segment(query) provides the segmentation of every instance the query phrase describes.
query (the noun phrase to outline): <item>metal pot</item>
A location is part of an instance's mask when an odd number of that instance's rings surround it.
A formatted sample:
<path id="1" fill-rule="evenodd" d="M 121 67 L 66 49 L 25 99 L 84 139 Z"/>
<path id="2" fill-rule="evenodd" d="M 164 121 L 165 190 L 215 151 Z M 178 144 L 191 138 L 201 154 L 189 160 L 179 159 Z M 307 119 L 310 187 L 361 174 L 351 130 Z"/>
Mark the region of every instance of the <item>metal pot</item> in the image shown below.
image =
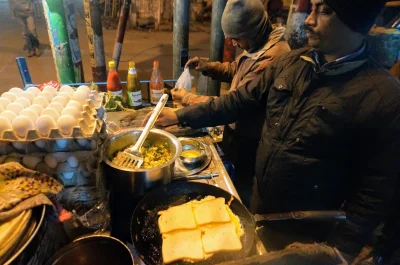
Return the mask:
<path id="1" fill-rule="evenodd" d="M 106 140 L 104 147 L 103 160 L 105 163 L 105 168 L 107 183 L 112 191 L 126 194 L 143 195 L 147 189 L 159 184 L 165 184 L 171 182 L 174 172 L 175 160 L 180 156 L 182 149 L 180 142 L 176 137 L 166 131 L 155 129 L 151 130 L 143 146 L 153 143 L 166 143 L 170 151 L 173 155 L 172 159 L 166 163 L 157 167 L 148 169 L 130 169 L 116 166 L 111 161 L 118 151 L 120 151 L 135 143 L 144 128 L 134 128 L 132 129 L 122 131 Z"/>
<path id="2" fill-rule="evenodd" d="M 121 241 L 113 237 L 102 235 L 90 235 L 78 239 L 61 249 L 45 264 L 48 265 L 66 265 L 71 264 L 90 265 L 94 264 L 101 265 L 111 264 L 118 265 L 134 265 L 134 259 L 128 247 Z"/>

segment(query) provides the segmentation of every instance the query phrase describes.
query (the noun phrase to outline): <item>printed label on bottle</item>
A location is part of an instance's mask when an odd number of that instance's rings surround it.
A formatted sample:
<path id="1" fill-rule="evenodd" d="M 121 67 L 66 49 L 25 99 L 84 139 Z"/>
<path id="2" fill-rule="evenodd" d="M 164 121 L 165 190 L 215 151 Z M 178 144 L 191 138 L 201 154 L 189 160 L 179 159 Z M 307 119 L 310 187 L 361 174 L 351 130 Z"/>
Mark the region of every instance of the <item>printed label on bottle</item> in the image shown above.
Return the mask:
<path id="1" fill-rule="evenodd" d="M 162 94 L 162 90 L 156 89 L 151 89 L 151 103 L 153 104 L 157 104 L 158 102 L 161 98 L 163 93 Z"/>
<path id="2" fill-rule="evenodd" d="M 108 94 L 111 95 L 115 95 L 122 96 L 122 90 L 117 90 L 119 91 L 108 91 Z"/>
<path id="3" fill-rule="evenodd" d="M 129 100 L 129 106 L 137 107 L 142 105 L 142 95 L 141 91 L 138 91 L 134 92 L 128 92 Z"/>

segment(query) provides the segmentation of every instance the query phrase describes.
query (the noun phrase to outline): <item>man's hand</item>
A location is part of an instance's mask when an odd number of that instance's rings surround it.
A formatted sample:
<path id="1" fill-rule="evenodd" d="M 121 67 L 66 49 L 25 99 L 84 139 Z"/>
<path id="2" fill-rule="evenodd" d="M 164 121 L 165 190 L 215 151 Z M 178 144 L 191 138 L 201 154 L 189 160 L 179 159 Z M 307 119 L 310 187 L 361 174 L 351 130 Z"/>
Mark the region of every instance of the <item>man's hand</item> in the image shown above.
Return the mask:
<path id="1" fill-rule="evenodd" d="M 183 99 L 184 96 L 188 94 L 189 93 L 185 90 L 187 89 L 181 88 L 175 88 L 171 90 L 171 93 L 173 100 L 179 103 L 181 103 Z"/>
<path id="2" fill-rule="evenodd" d="M 200 58 L 196 56 L 197 57 L 192 58 L 188 60 L 185 66 L 185 68 L 188 67 L 191 69 L 194 69 L 200 71 L 207 71 L 208 69 L 208 65 L 207 67 L 208 62 L 209 61 L 203 58 Z"/>
<path id="3" fill-rule="evenodd" d="M 164 126 L 164 127 L 173 125 L 178 124 L 179 121 L 175 112 L 169 109 L 163 109 L 158 118 L 155 124 L 155 125 L 159 125 Z M 147 114 L 143 122 L 142 121 L 142 126 L 145 126 L 150 117 L 152 113 L 153 112 L 151 112 Z"/>

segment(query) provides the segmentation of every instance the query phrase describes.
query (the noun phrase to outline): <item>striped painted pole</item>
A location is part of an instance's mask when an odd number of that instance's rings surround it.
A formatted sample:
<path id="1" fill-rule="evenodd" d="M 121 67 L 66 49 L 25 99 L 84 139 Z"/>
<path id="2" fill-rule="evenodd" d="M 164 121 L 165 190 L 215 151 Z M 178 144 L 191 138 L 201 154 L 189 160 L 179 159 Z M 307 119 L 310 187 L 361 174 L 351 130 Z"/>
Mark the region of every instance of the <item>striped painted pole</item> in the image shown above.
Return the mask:
<path id="1" fill-rule="evenodd" d="M 72 83 L 76 82 L 75 77 L 74 69 L 69 42 L 67 26 L 64 9 L 63 0 L 43 0 L 43 5 L 44 11 L 50 42 L 51 47 L 56 69 L 57 77 L 58 82 L 63 83 Z"/>
<path id="2" fill-rule="evenodd" d="M 78 32 L 75 20 L 75 9 L 74 4 L 72 0 L 64 0 L 64 4 L 65 14 L 67 26 L 69 41 L 70 45 L 73 64 L 75 76 L 75 81 L 80 83 L 84 81 L 84 73 L 82 60 L 79 43 Z"/>

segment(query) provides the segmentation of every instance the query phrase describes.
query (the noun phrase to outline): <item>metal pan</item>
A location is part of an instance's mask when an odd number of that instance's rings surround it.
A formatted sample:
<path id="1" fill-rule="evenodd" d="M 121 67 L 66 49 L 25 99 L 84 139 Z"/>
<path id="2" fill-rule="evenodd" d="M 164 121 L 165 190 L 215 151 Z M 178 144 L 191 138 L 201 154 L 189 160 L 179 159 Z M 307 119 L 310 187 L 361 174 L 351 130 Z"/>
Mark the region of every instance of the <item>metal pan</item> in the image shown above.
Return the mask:
<path id="1" fill-rule="evenodd" d="M 225 198 L 226 202 L 232 200 L 230 204 L 231 209 L 240 219 L 244 234 L 241 239 L 242 245 L 242 250 L 234 252 L 224 252 L 216 254 L 206 260 L 194 263 L 199 265 L 208 264 L 214 264 L 243 258 L 247 256 L 251 250 L 254 242 L 257 224 L 265 221 L 282 220 L 286 215 L 286 219 L 303 219 L 322 220 L 336 218 L 340 219 L 345 218 L 344 212 L 338 211 L 308 212 L 302 212 L 273 215 L 257 215 L 253 216 L 243 204 L 236 198 L 226 191 L 211 185 L 194 182 L 175 182 L 155 189 L 146 195 L 139 203 L 135 209 L 131 219 L 131 233 L 132 241 L 139 256 L 147 265 L 156 265 L 163 264 L 162 257 L 162 238 L 158 226 L 158 217 L 157 213 L 170 207 L 180 205 L 191 200 L 201 199 L 209 195 Z M 188 265 L 193 263 L 182 261 L 177 261 L 171 264 L 178 265 L 184 264 Z"/>

